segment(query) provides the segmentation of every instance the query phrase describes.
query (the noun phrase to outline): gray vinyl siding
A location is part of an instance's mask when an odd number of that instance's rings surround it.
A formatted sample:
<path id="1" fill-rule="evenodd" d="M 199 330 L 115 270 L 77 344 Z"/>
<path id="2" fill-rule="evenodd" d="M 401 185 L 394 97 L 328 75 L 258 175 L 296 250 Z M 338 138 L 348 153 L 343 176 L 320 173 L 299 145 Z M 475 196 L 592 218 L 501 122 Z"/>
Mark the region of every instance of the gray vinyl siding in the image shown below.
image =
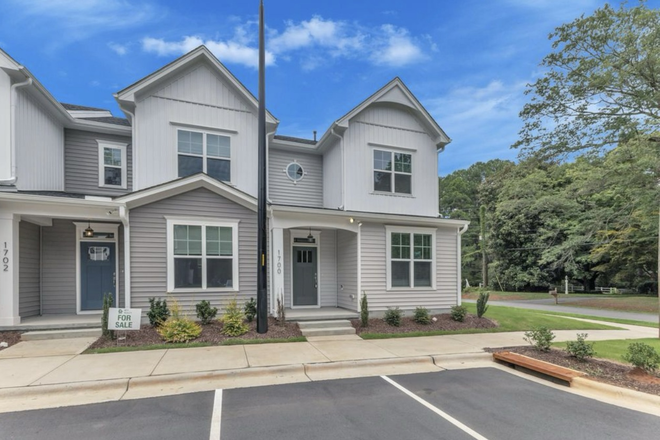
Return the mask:
<path id="1" fill-rule="evenodd" d="M 28 90 L 35 86 L 18 88 L 16 108 L 16 156 L 17 180 L 16 185 L 19 190 L 45 190 L 62 191 L 64 187 L 64 154 L 63 129 L 62 125 L 44 106 L 31 96 Z"/>
<path id="2" fill-rule="evenodd" d="M 357 248 L 357 234 L 349 231 L 337 230 L 337 285 L 338 289 L 337 298 L 337 306 L 343 308 L 351 310 L 357 310 L 357 287 L 358 279 Z M 350 295 L 354 295 L 352 300 Z"/>
<path id="3" fill-rule="evenodd" d="M 167 298 L 167 230 L 166 216 L 205 219 L 210 221 L 239 220 L 238 242 L 239 274 L 239 292 L 212 292 L 178 293 L 172 294 L 183 308 L 194 315 L 195 304 L 202 300 L 209 300 L 213 306 L 223 309 L 229 301 L 236 297 L 240 306 L 251 297 L 256 297 L 257 216 L 253 211 L 217 195 L 208 190 L 202 188 L 130 210 L 131 234 L 131 293 L 132 307 L 143 308 L 143 315 L 149 309 L 148 297 Z"/>
<path id="4" fill-rule="evenodd" d="M 457 228 L 437 228 L 436 233 L 436 290 L 430 289 L 400 289 L 387 291 L 387 265 L 385 228 L 384 224 L 364 223 L 361 228 L 362 284 L 362 290 L 367 294 L 369 302 L 369 309 L 373 311 L 384 311 L 388 307 L 399 307 L 403 310 L 411 310 L 420 306 L 435 310 L 442 309 L 447 309 L 457 304 L 457 256 L 456 252 L 457 238 Z"/>
<path id="5" fill-rule="evenodd" d="M 110 196 L 117 196 L 132 191 L 132 147 L 130 137 L 89 132 L 85 131 L 65 129 L 65 190 L 69 192 L 93 195 Z M 127 189 L 119 189 L 99 187 L 99 148 L 97 140 L 102 140 L 127 144 L 126 150 L 127 162 Z"/>
<path id="6" fill-rule="evenodd" d="M 319 271 L 320 287 L 320 301 L 322 307 L 337 307 L 337 274 L 336 243 L 336 230 L 324 230 L 321 232 L 320 247 Z"/>
<path id="7" fill-rule="evenodd" d="M 39 315 L 40 311 L 40 229 L 38 225 L 22 221 L 19 224 L 19 314 L 22 318 Z"/>
<path id="8" fill-rule="evenodd" d="M 43 314 L 76 314 L 76 245 L 75 226 L 72 220 L 54 219 L 51 227 L 42 227 L 43 238 L 42 243 L 43 267 L 42 271 L 43 301 Z"/>
<path id="9" fill-rule="evenodd" d="M 273 203 L 317 207 L 323 207 L 323 156 L 295 152 L 297 153 L 272 149 L 269 152 L 269 196 Z M 292 162 L 296 162 L 301 165 L 304 171 L 303 179 L 295 183 L 287 177 L 286 167 Z"/>

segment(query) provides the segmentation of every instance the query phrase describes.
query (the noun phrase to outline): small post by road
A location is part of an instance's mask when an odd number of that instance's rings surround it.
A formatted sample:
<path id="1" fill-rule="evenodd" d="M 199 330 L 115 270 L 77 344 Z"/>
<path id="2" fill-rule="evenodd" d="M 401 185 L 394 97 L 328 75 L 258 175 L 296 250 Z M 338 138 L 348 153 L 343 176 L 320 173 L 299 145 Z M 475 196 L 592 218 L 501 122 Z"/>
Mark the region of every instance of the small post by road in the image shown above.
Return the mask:
<path id="1" fill-rule="evenodd" d="M 565 277 L 565 294 L 568 295 L 569 293 L 569 282 L 567 274 Z"/>

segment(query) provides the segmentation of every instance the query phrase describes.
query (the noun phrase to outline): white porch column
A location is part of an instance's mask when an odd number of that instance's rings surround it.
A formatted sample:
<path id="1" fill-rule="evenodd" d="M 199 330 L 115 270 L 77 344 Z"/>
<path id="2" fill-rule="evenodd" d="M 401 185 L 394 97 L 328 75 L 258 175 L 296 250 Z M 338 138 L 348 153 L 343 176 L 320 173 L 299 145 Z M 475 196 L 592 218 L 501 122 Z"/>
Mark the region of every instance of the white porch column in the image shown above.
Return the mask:
<path id="1" fill-rule="evenodd" d="M 271 314 L 276 315 L 277 311 L 277 301 L 278 297 L 284 304 L 283 290 L 284 286 L 284 259 L 283 236 L 283 228 L 273 228 L 271 231 L 272 242 L 271 261 Z"/>
<path id="2" fill-rule="evenodd" d="M 10 212 L 0 211 L 0 326 L 9 326 L 20 324 L 19 307 L 19 226 L 20 216 Z"/>

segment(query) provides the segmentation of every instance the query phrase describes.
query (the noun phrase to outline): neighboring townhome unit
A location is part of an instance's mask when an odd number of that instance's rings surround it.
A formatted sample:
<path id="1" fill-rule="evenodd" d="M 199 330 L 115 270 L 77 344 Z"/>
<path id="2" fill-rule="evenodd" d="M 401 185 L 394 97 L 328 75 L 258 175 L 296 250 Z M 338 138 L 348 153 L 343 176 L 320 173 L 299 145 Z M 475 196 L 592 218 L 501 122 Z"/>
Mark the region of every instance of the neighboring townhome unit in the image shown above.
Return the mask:
<path id="1" fill-rule="evenodd" d="M 58 102 L 27 69 L 0 50 L 0 243 L 3 260 L 0 269 L 0 329 L 37 322 L 45 317 L 67 323 L 97 318 L 104 293 L 111 293 L 119 306 L 148 309 L 150 297 L 175 297 L 187 311 L 204 298 L 221 309 L 235 297 L 241 302 L 256 296 L 257 262 L 257 100 L 203 45 L 113 95 L 127 118 L 116 118 L 107 110 Z M 362 295 L 368 295 L 371 312 L 383 312 L 387 307 L 445 309 L 460 303 L 460 240 L 468 222 L 440 218 L 438 214 L 437 154 L 451 141 L 401 80 L 395 78 L 330 126 L 318 140 L 276 135 L 279 120 L 267 112 L 268 154 L 269 312 L 275 314 L 278 300 L 297 316 L 322 309 L 356 317 Z"/>

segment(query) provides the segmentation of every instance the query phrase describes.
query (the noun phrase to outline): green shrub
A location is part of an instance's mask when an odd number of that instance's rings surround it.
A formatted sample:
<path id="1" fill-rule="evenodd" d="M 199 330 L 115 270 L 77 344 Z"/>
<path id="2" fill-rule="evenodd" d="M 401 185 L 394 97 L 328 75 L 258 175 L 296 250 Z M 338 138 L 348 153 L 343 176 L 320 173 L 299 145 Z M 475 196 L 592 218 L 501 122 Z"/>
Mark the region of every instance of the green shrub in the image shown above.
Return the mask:
<path id="1" fill-rule="evenodd" d="M 160 325 L 157 331 L 166 342 L 173 343 L 183 343 L 188 342 L 196 338 L 200 335 L 202 330 L 200 325 L 188 318 L 183 317 L 175 319 L 169 319 Z"/>
<path id="2" fill-rule="evenodd" d="M 197 317 L 199 318 L 202 325 L 207 325 L 211 323 L 215 318 L 217 314 L 218 309 L 215 307 L 211 307 L 209 300 L 203 300 L 196 304 L 196 309 Z"/>
<path id="3" fill-rule="evenodd" d="M 431 320 L 431 318 L 429 315 L 428 309 L 427 309 L 423 307 L 417 307 L 414 312 L 414 314 L 413 319 L 416 323 L 425 325 L 430 324 Z"/>
<path id="4" fill-rule="evenodd" d="M 360 302 L 360 317 L 361 327 L 367 327 L 369 322 L 369 313 L 368 306 L 367 295 L 363 292 Z"/>
<path id="5" fill-rule="evenodd" d="M 488 309 L 487 303 L 489 299 L 489 292 L 481 292 L 477 301 L 476 305 L 478 318 L 482 318 Z"/>
<path id="6" fill-rule="evenodd" d="M 257 304 L 254 298 L 250 298 L 250 300 L 245 302 L 244 307 L 244 313 L 246 318 L 248 322 L 252 322 L 256 316 L 257 314 Z"/>
<path id="7" fill-rule="evenodd" d="M 451 308 L 451 312 L 450 313 L 453 320 L 460 322 L 464 322 L 465 318 L 466 317 L 468 312 L 466 307 L 461 305 L 456 305 Z"/>
<path id="8" fill-rule="evenodd" d="M 248 325 L 244 321 L 244 315 L 237 305 L 236 299 L 234 299 L 229 302 L 221 319 L 223 323 L 222 333 L 228 336 L 239 336 L 247 332 L 249 329 Z"/>
<path id="9" fill-rule="evenodd" d="M 108 329 L 108 320 L 109 310 L 113 305 L 114 300 L 112 293 L 105 293 L 103 297 L 103 301 L 102 324 L 102 336 L 107 337 L 114 340 L 114 331 Z"/>
<path id="10" fill-rule="evenodd" d="M 568 341 L 567 343 L 566 350 L 571 356 L 576 358 L 581 361 L 583 361 L 595 355 L 594 343 L 587 343 L 586 339 L 588 335 L 587 333 L 577 334 L 577 341 Z"/>
<path id="11" fill-rule="evenodd" d="M 648 372 L 654 372 L 660 363 L 660 356 L 652 346 L 642 343 L 637 342 L 629 344 L 626 355 L 624 354 L 623 359 L 631 364 Z"/>
<path id="12" fill-rule="evenodd" d="M 388 307 L 387 311 L 385 312 L 384 319 L 387 324 L 391 326 L 399 327 L 401 323 L 402 314 L 401 310 L 397 307 L 392 309 Z"/>
<path id="13" fill-rule="evenodd" d="M 540 326 L 541 327 L 536 327 L 530 331 L 524 333 L 524 340 L 528 342 L 532 345 L 538 350 L 544 352 L 549 352 L 552 341 L 555 337 L 554 333 L 546 327 Z"/>
<path id="14" fill-rule="evenodd" d="M 154 327 L 158 327 L 164 323 L 170 316 L 170 311 L 167 305 L 167 301 L 159 299 L 157 300 L 154 298 L 149 298 L 150 308 L 149 312 L 147 314 L 150 324 Z"/>

